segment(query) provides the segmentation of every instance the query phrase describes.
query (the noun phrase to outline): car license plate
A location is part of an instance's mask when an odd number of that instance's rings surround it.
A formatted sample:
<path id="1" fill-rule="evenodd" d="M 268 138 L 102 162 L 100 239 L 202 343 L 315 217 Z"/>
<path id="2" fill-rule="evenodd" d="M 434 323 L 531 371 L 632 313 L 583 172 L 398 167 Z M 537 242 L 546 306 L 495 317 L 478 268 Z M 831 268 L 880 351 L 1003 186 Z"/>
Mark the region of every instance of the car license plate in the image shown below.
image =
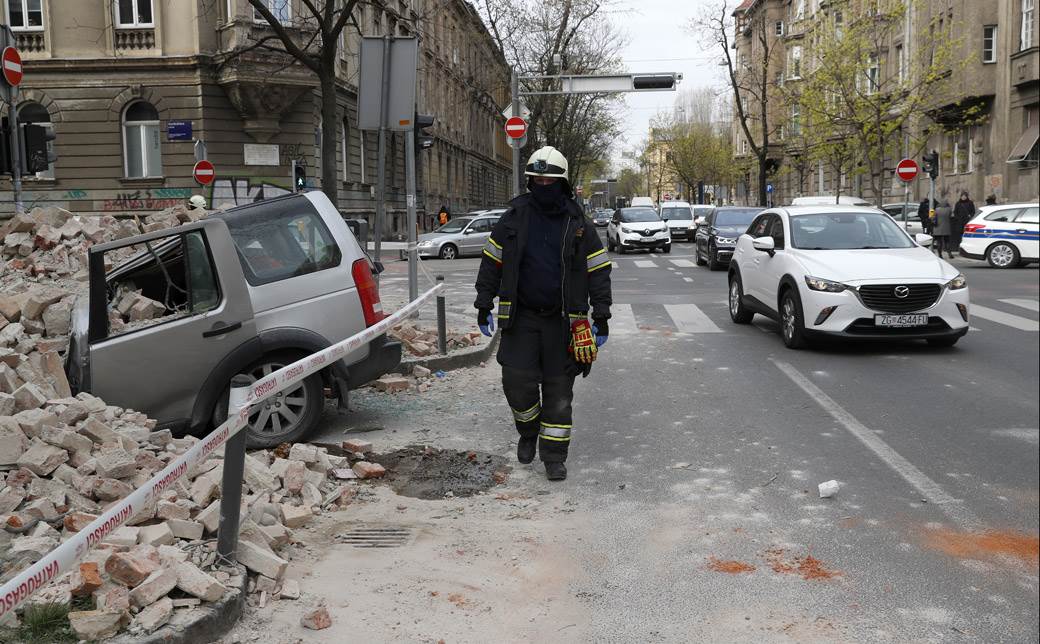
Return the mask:
<path id="1" fill-rule="evenodd" d="M 642 236 L 641 241 L 646 242 L 652 242 L 654 241 L 654 237 L 643 237 Z"/>
<path id="2" fill-rule="evenodd" d="M 904 314 L 900 315 L 892 314 L 879 314 L 875 316 L 875 326 L 882 327 L 905 327 L 926 326 L 928 323 L 928 314 Z"/>

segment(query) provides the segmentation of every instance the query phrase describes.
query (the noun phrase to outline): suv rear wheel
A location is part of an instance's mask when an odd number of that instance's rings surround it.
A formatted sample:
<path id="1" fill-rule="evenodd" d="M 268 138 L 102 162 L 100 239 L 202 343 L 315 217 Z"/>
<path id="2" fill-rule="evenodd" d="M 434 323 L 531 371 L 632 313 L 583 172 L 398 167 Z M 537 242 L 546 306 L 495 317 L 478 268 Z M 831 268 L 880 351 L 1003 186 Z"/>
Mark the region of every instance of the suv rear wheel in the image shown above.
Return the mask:
<path id="1" fill-rule="evenodd" d="M 315 429 L 320 419 L 324 406 L 324 392 L 320 374 L 316 372 L 294 387 L 276 394 L 254 407 L 249 418 L 249 424 L 246 429 L 248 446 L 252 448 L 270 448 L 282 443 L 291 443 L 301 440 Z M 295 361 L 299 356 L 283 353 L 266 356 L 241 372 L 254 382 Z"/>

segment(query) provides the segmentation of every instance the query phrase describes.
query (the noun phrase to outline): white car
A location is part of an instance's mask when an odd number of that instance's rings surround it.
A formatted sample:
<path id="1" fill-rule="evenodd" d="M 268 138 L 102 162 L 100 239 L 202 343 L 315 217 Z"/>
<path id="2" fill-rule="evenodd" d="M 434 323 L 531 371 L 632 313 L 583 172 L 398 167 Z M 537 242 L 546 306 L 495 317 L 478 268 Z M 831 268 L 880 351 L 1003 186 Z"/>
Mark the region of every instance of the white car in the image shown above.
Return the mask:
<path id="1" fill-rule="evenodd" d="M 617 251 L 622 254 L 629 250 L 640 249 L 660 250 L 665 253 L 671 253 L 671 240 L 668 225 L 660 219 L 656 210 L 649 207 L 631 207 L 617 210 L 607 227 L 607 238 L 608 250 Z"/>
<path id="2" fill-rule="evenodd" d="M 765 211 L 754 220 L 746 233 L 739 237 L 729 269 L 729 309 L 733 322 L 746 325 L 756 313 L 778 320 L 785 346 L 799 349 L 817 337 L 872 339 L 924 339 L 934 346 L 952 346 L 968 331 L 969 291 L 966 281 L 956 268 L 927 250 L 932 238 L 923 234 L 911 239 L 888 215 L 872 208 L 834 205 L 778 208 Z"/>
<path id="3" fill-rule="evenodd" d="M 1011 268 L 1040 260 L 1040 206 L 1036 203 L 1013 204 L 984 206 L 965 227 L 960 246 L 960 254 L 971 259 L 984 259 L 995 268 Z"/>
<path id="4" fill-rule="evenodd" d="M 690 204 L 684 201 L 668 201 L 662 203 L 659 210 L 660 219 L 667 221 L 671 238 L 675 240 L 682 239 L 688 241 L 693 241 L 695 233 L 695 225 L 694 212 Z"/>
<path id="5" fill-rule="evenodd" d="M 837 197 L 833 195 L 814 195 L 810 196 L 798 197 L 793 199 L 791 205 L 796 206 L 825 205 L 847 205 L 869 207 L 874 205 L 859 197 L 843 195 Z"/>

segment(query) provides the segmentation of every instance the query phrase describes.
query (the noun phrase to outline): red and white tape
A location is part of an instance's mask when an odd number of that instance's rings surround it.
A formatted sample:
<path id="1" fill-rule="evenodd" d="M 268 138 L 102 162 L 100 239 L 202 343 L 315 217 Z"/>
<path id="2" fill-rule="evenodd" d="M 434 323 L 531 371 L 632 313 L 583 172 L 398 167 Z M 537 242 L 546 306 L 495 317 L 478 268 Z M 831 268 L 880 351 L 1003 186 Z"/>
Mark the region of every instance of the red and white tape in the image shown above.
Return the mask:
<path id="1" fill-rule="evenodd" d="M 284 367 L 251 384 L 246 403 L 236 413 L 157 474 L 144 485 L 111 507 L 95 520 L 36 562 L 0 587 L 0 618 L 20 605 L 31 595 L 52 580 L 68 572 L 81 560 L 88 550 L 94 547 L 113 531 L 134 517 L 138 512 L 156 502 L 162 493 L 247 425 L 250 407 L 342 358 L 386 332 L 403 318 L 410 316 L 428 299 L 443 287 L 438 284 L 390 316 L 359 333 L 338 343 Z"/>

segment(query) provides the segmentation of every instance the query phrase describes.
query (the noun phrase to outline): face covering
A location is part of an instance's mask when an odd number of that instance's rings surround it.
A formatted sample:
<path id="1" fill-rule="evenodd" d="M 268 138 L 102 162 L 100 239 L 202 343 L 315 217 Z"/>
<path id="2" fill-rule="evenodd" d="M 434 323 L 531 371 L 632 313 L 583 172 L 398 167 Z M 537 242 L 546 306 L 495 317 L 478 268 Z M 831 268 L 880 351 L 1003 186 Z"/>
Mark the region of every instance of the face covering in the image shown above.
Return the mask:
<path id="1" fill-rule="evenodd" d="M 536 183 L 532 183 L 531 188 L 531 192 L 540 207 L 547 208 L 559 205 L 563 201 L 564 193 L 564 189 L 562 181 L 557 181 L 549 185 L 540 185 Z"/>

